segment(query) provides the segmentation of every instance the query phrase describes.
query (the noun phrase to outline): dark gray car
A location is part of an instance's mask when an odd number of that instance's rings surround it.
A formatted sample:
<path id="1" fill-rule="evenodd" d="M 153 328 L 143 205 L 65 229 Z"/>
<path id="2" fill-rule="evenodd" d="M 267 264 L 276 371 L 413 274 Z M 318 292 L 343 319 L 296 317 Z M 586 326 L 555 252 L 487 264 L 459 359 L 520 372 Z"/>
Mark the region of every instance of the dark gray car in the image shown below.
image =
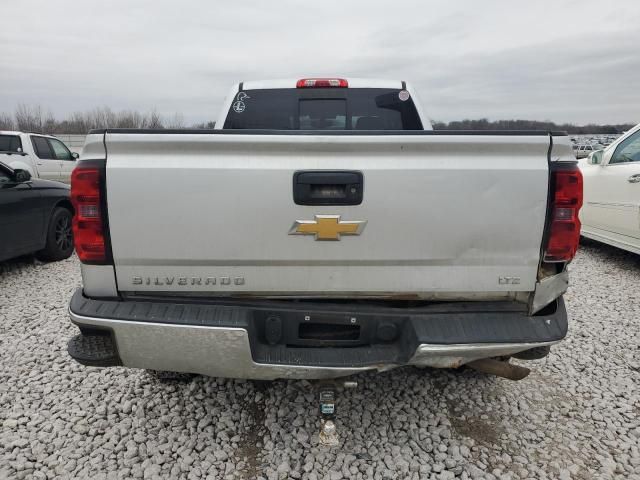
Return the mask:
<path id="1" fill-rule="evenodd" d="M 73 253 L 72 215 L 73 209 L 70 199 L 70 187 L 59 182 L 32 178 L 26 170 L 13 170 L 0 162 L 0 262 L 22 255 L 34 253 L 42 260 L 55 261 L 67 258 Z"/>

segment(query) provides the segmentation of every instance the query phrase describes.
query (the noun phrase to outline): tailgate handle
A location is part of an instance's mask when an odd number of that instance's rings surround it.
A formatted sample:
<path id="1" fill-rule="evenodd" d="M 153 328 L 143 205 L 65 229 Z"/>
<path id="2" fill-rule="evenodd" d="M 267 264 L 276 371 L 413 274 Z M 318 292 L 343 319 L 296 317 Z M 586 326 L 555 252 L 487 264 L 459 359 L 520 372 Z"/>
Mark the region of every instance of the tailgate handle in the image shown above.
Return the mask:
<path id="1" fill-rule="evenodd" d="M 294 173 L 293 180 L 293 188 L 294 202 L 299 205 L 358 205 L 362 203 L 363 195 L 363 174 L 359 171 L 326 171 L 299 171 Z"/>

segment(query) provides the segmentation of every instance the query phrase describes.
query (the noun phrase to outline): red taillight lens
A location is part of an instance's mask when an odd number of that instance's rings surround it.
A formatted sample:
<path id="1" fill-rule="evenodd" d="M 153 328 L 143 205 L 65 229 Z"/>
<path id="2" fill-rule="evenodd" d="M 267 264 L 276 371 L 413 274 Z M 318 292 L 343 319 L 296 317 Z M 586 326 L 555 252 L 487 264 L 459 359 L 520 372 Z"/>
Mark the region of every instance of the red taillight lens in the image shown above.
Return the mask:
<path id="1" fill-rule="evenodd" d="M 548 238 L 543 261 L 550 262 L 564 262 L 569 261 L 574 257 L 578 247 L 581 226 L 578 215 L 583 202 L 583 182 L 582 175 L 577 165 L 571 164 L 552 171 L 551 185 L 552 189 L 551 221 L 548 234 Z"/>
<path id="2" fill-rule="evenodd" d="M 348 88 L 348 83 L 346 79 L 336 78 L 309 78 L 307 79 L 301 79 L 297 81 L 296 87 L 299 88 Z"/>
<path id="3" fill-rule="evenodd" d="M 101 194 L 100 190 L 101 176 L 101 170 L 94 167 L 84 167 L 80 165 L 72 171 L 71 182 L 71 200 L 75 210 L 73 221 L 74 244 L 77 255 L 82 262 L 101 262 L 106 260 L 106 249 L 101 208 Z"/>

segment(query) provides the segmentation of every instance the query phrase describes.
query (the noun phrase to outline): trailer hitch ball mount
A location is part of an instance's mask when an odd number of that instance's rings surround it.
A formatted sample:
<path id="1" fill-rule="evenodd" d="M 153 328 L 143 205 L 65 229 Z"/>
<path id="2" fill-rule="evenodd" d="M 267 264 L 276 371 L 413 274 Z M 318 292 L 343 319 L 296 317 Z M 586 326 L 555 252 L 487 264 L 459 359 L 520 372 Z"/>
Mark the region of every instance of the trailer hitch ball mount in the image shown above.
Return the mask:
<path id="1" fill-rule="evenodd" d="M 319 435 L 319 439 L 320 445 L 331 447 L 339 445 L 339 440 L 335 422 L 337 397 L 338 395 L 339 387 L 345 388 L 356 388 L 358 383 L 354 381 L 334 382 L 322 382 L 317 385 L 319 404 L 319 411 L 321 418 L 321 427 Z"/>

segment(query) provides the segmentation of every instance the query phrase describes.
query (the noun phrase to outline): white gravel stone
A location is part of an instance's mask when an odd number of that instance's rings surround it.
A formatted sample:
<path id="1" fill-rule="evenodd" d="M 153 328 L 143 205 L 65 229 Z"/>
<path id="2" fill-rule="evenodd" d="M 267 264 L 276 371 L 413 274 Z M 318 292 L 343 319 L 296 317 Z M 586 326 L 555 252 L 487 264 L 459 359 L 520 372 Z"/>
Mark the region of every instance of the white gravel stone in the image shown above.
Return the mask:
<path id="1" fill-rule="evenodd" d="M 121 368 L 101 369 L 79 366 L 66 355 L 66 341 L 78 331 L 67 319 L 68 300 L 80 281 L 77 258 L 50 264 L 35 264 L 27 259 L 0 264 L 0 478 L 206 478 L 383 479 L 426 478 L 442 479 L 541 478 L 640 478 L 640 257 L 588 241 L 571 266 L 571 287 L 565 297 L 570 315 L 570 330 L 567 340 L 554 347 L 548 359 L 525 363 L 534 373 L 519 383 L 486 376 L 468 370 L 404 369 L 393 372 L 358 375 L 359 387 L 340 394 L 336 421 L 341 445 L 329 450 L 318 445 L 318 407 L 308 382 L 282 381 L 267 383 L 197 377 L 188 383 L 161 383 L 142 371 Z"/>

